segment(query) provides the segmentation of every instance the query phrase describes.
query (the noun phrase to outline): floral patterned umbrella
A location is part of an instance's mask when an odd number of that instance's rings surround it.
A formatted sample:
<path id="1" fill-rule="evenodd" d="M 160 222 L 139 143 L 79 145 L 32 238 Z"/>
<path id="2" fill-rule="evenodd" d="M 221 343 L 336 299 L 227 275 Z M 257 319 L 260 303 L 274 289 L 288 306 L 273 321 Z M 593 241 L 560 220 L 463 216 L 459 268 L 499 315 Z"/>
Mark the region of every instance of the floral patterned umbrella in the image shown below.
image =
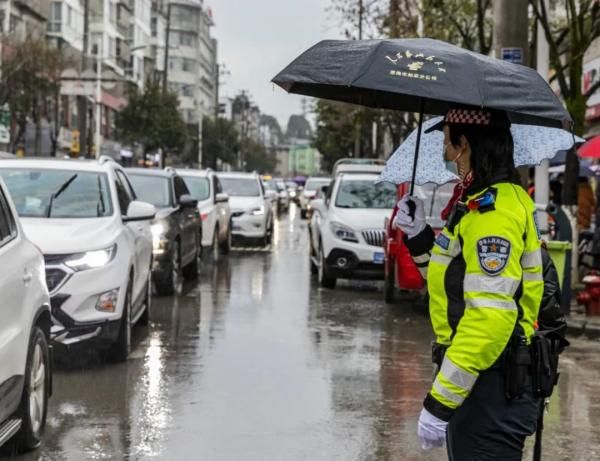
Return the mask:
<path id="1" fill-rule="evenodd" d="M 515 167 L 539 165 L 543 160 L 554 158 L 558 152 L 570 149 L 574 143 L 581 144 L 584 140 L 563 129 L 526 125 L 512 124 L 511 129 L 514 142 L 514 155 Z M 443 117 L 435 117 L 423 123 L 423 132 L 421 136 L 419 167 L 416 174 L 415 183 L 421 185 L 429 183 L 444 184 L 458 179 L 453 173 L 446 169 L 443 157 L 443 141 L 444 137 L 442 131 L 432 131 L 428 133 L 427 130 L 440 122 Z M 414 155 L 418 129 L 415 129 L 389 158 L 385 168 L 378 180 L 399 184 L 411 181 L 413 169 Z"/>

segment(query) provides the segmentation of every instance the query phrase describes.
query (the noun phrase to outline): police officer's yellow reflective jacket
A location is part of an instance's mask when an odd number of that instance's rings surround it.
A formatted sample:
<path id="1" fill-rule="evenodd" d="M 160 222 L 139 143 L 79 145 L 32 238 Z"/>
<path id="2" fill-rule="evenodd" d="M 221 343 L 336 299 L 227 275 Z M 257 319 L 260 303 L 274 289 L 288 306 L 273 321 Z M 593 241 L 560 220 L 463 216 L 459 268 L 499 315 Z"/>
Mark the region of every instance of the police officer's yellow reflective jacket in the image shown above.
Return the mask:
<path id="1" fill-rule="evenodd" d="M 430 302 L 429 306 L 431 319 L 438 343 L 448 346 L 441 368 L 424 403 L 425 408 L 440 419 L 447 421 L 468 396 L 481 372 L 488 369 L 499 359 L 514 331 L 518 331 L 529 339 L 533 334 L 543 291 L 542 258 L 533 202 L 521 186 L 502 181 L 466 199 L 475 202 L 486 195 L 493 195 L 493 205 L 468 211 L 451 230 L 447 226 L 436 238 L 429 226 L 420 234 L 406 241 L 413 258 L 427 280 Z"/>

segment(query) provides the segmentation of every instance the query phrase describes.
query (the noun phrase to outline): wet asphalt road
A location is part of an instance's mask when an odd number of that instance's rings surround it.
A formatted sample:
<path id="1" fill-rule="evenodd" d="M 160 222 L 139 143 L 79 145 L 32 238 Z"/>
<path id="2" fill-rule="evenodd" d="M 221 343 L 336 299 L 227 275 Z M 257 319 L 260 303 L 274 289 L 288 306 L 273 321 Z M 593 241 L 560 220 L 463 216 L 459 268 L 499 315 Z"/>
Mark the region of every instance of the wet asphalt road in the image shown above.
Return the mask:
<path id="1" fill-rule="evenodd" d="M 384 305 L 379 287 L 372 284 L 341 283 L 336 290 L 320 290 L 309 275 L 305 224 L 292 211 L 290 217 L 279 221 L 273 251 L 238 251 L 214 266 L 206 266 L 198 283 L 188 286 L 181 298 L 155 298 L 152 325 L 147 328 L 135 327 L 133 352 L 127 364 L 107 364 L 81 348 L 61 357 L 55 375 L 55 392 L 50 404 L 47 430 L 42 448 L 17 460 L 162 460 L 255 461 L 281 460 L 342 461 L 445 460 L 444 451 L 421 452 L 416 436 L 416 423 L 423 398 L 430 384 L 429 343 L 433 337 L 427 318 L 419 312 L 419 307 L 404 301 L 393 308 Z M 576 342 L 564 359 L 559 393 L 553 399 L 546 426 L 544 460 L 600 460 L 600 343 Z"/>

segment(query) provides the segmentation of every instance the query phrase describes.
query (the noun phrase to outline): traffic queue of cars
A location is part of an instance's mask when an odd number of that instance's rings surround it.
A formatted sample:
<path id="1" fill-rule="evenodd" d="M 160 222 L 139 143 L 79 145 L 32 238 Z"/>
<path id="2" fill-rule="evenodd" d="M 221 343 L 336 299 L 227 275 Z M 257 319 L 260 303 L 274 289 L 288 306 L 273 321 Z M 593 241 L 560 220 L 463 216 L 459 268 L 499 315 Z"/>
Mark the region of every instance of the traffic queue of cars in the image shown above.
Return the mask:
<path id="1" fill-rule="evenodd" d="M 272 241 L 274 222 L 273 199 L 277 200 L 277 192 L 266 190 L 258 174 L 216 173 L 210 170 L 125 169 L 107 156 L 94 161 L 43 159 L 0 159 L 0 284 L 4 296 L 0 333 L 0 447 L 10 440 L 17 451 L 25 451 L 39 446 L 45 425 L 48 402 L 52 389 L 52 348 L 67 349 L 75 344 L 104 351 L 110 361 L 126 361 L 130 353 L 132 329 L 136 324 L 146 325 L 150 321 L 153 292 L 160 295 L 181 294 L 183 280 L 197 277 L 201 263 L 229 252 L 233 239 L 252 239 L 266 245 Z"/>

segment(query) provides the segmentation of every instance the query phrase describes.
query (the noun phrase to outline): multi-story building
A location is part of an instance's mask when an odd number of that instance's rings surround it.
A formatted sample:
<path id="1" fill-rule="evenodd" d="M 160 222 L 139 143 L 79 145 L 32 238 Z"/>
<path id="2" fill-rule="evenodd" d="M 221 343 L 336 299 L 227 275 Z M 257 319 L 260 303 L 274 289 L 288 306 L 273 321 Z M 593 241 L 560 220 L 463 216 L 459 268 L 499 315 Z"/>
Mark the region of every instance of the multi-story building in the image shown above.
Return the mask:
<path id="1" fill-rule="evenodd" d="M 151 51 L 154 64 L 154 77 L 159 80 L 162 79 L 164 72 L 164 62 L 166 43 L 167 11 L 167 0 L 153 0 L 152 3 L 151 30 Z"/>
<path id="2" fill-rule="evenodd" d="M 169 87 L 179 95 L 181 113 L 193 136 L 197 134 L 198 157 L 200 162 L 202 149 L 201 144 L 202 120 L 204 116 L 214 116 L 216 99 L 216 77 L 217 73 L 216 60 L 217 47 L 216 40 L 211 37 L 210 30 L 213 24 L 211 11 L 204 6 L 203 0 L 170 0 L 168 4 L 169 35 L 168 66 L 167 72 Z"/>
<path id="3" fill-rule="evenodd" d="M 586 92 L 595 84 L 600 80 L 600 39 L 596 39 L 588 50 L 584 58 L 584 65 L 583 86 L 582 91 Z M 598 90 L 587 100 L 586 123 L 586 136 L 590 137 L 600 135 L 600 90 Z"/>
<path id="4" fill-rule="evenodd" d="M 51 0 L 0 0 L 0 32 L 8 34 L 13 41 L 22 41 L 29 37 L 44 37 L 50 12 Z"/>

